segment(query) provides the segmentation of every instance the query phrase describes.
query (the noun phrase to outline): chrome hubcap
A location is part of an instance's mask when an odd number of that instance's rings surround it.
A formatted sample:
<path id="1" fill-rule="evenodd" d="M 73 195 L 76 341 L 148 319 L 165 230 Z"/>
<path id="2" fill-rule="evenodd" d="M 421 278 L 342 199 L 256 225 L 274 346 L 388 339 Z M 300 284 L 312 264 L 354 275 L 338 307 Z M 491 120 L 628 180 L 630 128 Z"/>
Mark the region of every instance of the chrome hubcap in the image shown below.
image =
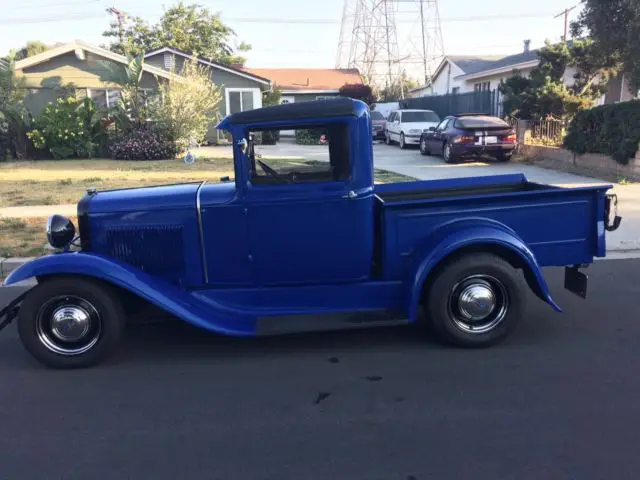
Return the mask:
<path id="1" fill-rule="evenodd" d="M 60 340 L 69 342 L 76 341 L 82 338 L 88 333 L 90 325 L 90 318 L 87 312 L 82 308 L 75 306 L 64 306 L 57 309 L 53 314 L 51 321 L 51 328 L 52 334 Z"/>
<path id="2" fill-rule="evenodd" d="M 497 278 L 487 275 L 474 275 L 464 279 L 454 286 L 449 302 L 449 311 L 455 325 L 465 332 L 474 334 L 487 333 L 500 325 L 506 316 L 508 305 L 508 294 L 504 285 Z"/>
<path id="3" fill-rule="evenodd" d="M 446 144 L 444 153 L 445 159 L 449 159 L 450 153 L 450 146 Z"/>
<path id="4" fill-rule="evenodd" d="M 88 351 L 98 342 L 101 332 L 101 318 L 96 308 L 86 300 L 75 296 L 61 296 L 55 297 L 44 303 L 38 312 L 36 326 L 38 338 L 47 349 L 57 354 L 68 356 L 79 355 Z"/>

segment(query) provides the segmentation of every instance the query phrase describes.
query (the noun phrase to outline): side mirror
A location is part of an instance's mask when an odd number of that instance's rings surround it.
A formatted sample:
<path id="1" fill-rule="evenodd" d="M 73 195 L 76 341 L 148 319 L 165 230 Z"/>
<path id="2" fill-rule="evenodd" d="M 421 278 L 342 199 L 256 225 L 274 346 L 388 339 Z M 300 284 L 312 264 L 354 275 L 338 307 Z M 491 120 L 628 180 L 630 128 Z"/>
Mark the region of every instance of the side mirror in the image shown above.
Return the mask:
<path id="1" fill-rule="evenodd" d="M 430 127 L 429 126 L 428 131 L 433 132 L 437 131 L 436 130 L 436 127 L 432 127 L 434 126 Z"/>

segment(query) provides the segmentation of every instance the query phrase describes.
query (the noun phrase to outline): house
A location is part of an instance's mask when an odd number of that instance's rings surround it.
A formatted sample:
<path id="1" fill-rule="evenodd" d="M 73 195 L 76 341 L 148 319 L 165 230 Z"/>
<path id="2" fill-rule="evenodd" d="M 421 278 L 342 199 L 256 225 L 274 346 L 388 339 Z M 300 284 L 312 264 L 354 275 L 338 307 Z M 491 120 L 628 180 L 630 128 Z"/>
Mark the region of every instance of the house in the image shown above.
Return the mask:
<path id="1" fill-rule="evenodd" d="M 484 91 L 497 89 L 501 81 L 513 75 L 513 71 L 517 71 L 522 75 L 527 75 L 538 65 L 539 61 L 536 50 L 530 50 L 528 40 L 522 53 L 506 56 L 446 56 L 439 65 L 433 75 L 431 84 L 418 87 L 409 92 L 409 97 L 418 97 L 428 95 L 440 95 Z"/>
<path id="2" fill-rule="evenodd" d="M 38 115 L 48 103 L 52 103 L 59 97 L 73 91 L 78 98 L 89 97 L 100 107 L 112 107 L 120 94 L 120 86 L 109 81 L 110 72 L 105 62 L 128 64 L 126 57 L 102 48 L 79 41 L 75 41 L 20 60 L 15 63 L 16 76 L 23 79 L 26 90 L 25 105 L 33 115 Z M 165 70 L 156 68 L 150 65 L 145 65 L 141 83 L 142 88 L 152 90 L 157 88 L 158 82 L 169 81 L 173 75 Z"/>
<path id="3" fill-rule="evenodd" d="M 246 72 L 268 78 L 272 83 L 274 87 L 280 90 L 282 94 L 281 103 L 294 103 L 334 97 L 338 95 L 341 87 L 346 84 L 364 84 L 358 69 L 334 69 L 312 68 L 245 68 Z"/>
<path id="4" fill-rule="evenodd" d="M 418 97 L 434 95 L 456 94 L 483 91 L 492 91 L 497 89 L 502 81 L 510 77 L 516 72 L 526 77 L 539 63 L 538 52 L 529 48 L 530 42 L 525 39 L 523 53 L 506 56 L 446 56 L 439 65 L 434 73 L 430 84 L 421 86 L 408 92 L 410 97 Z M 599 99 L 598 104 L 607 104 L 630 100 L 638 97 L 630 92 L 628 80 L 628 75 L 622 74 L 609 81 L 607 93 Z M 576 71 L 575 67 L 567 67 L 563 77 L 563 82 L 568 86 L 573 84 Z"/>
<path id="5" fill-rule="evenodd" d="M 209 69 L 212 82 L 221 88 L 223 99 L 219 108 L 220 115 L 223 117 L 230 114 L 262 107 L 262 92 L 270 90 L 272 86 L 271 81 L 264 76 L 249 71 L 239 66 L 221 64 L 217 62 L 194 56 L 174 48 L 165 47 L 145 54 L 145 63 L 153 67 L 167 71 L 180 72 L 186 60 L 193 60 Z"/>

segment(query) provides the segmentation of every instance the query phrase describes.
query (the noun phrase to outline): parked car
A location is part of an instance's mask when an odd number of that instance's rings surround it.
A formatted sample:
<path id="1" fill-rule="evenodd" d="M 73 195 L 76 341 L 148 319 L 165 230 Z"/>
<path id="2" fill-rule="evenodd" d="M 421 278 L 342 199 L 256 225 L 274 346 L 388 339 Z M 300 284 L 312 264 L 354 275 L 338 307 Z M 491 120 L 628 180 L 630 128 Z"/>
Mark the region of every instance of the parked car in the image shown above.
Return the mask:
<path id="1" fill-rule="evenodd" d="M 438 125 L 429 129 L 420 137 L 420 150 L 423 155 L 442 155 L 445 162 L 453 163 L 460 159 L 485 154 L 494 157 L 500 161 L 508 161 L 517 147 L 516 132 L 511 126 L 500 118 L 481 114 L 462 114 L 447 117 Z"/>
<path id="2" fill-rule="evenodd" d="M 408 145 L 413 144 L 418 145 L 420 142 L 421 134 L 426 131 L 431 127 L 435 127 L 440 123 L 440 119 L 436 113 L 430 110 L 402 109 L 392 113 L 387 122 L 387 129 L 385 138 L 387 145 L 396 141 L 403 150 Z"/>
<path id="3" fill-rule="evenodd" d="M 374 140 L 384 140 L 385 138 L 386 120 L 384 116 L 380 112 L 376 111 L 371 111 L 372 129 L 372 136 Z"/>
<path id="4" fill-rule="evenodd" d="M 27 350 L 42 363 L 57 368 L 84 367 L 98 363 L 115 349 L 129 312 L 139 303 L 149 303 L 186 322 L 225 335 L 248 336 L 286 332 L 428 322 L 444 340 L 463 347 L 484 347 L 505 339 L 524 315 L 528 287 L 555 310 L 561 310 L 551 296 L 540 267 L 565 265 L 565 288 L 585 297 L 587 278 L 579 269 L 605 254 L 605 231 L 618 227 L 613 197 L 606 194 L 610 184 L 568 189 L 529 182 L 520 174 L 375 185 L 368 106 L 358 100 L 341 99 L 286 104 L 231 114 L 217 126 L 232 136 L 235 167 L 235 181 L 207 182 L 105 191 L 90 190 L 78 205 L 80 252 L 69 252 L 69 246 L 77 241 L 75 225 L 62 216 L 52 216 L 46 229 L 49 242 L 59 253 L 36 259 L 13 271 L 4 282 L 9 286 L 34 278 L 38 284 L 0 311 L 0 329 L 16 318 L 19 336 Z M 256 154 L 251 139 L 254 132 L 311 127 L 325 131 L 329 162 L 274 164 Z"/>

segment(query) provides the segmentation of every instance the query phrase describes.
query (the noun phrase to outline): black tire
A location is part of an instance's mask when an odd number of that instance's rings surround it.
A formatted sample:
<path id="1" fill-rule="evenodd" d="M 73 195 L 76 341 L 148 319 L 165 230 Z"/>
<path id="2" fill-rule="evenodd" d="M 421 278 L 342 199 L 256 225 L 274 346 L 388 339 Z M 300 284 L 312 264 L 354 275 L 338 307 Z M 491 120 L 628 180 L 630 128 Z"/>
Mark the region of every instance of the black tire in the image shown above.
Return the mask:
<path id="1" fill-rule="evenodd" d="M 442 340 L 461 347 L 474 348 L 488 347 L 502 341 L 513 331 L 524 312 L 526 300 L 526 286 L 521 273 L 501 257 L 491 254 L 480 253 L 465 255 L 439 268 L 437 275 L 430 283 L 425 294 L 425 313 L 427 320 Z M 493 302 L 487 297 L 478 296 L 486 293 L 487 289 L 493 293 Z M 476 318 L 469 317 L 475 312 Z M 487 314 L 482 318 L 478 317 Z"/>
<path id="2" fill-rule="evenodd" d="M 442 155 L 445 162 L 450 164 L 455 163 L 457 162 L 457 158 L 453 152 L 451 146 L 448 142 L 443 145 L 443 150 Z"/>
<path id="3" fill-rule="evenodd" d="M 499 162 L 507 162 L 511 160 L 512 154 L 511 153 L 505 154 L 506 153 L 501 153 L 497 155 L 496 158 Z"/>
<path id="4" fill-rule="evenodd" d="M 406 145 L 404 133 L 401 133 L 400 136 L 399 145 L 401 149 L 406 149 L 407 147 L 407 143 Z"/>
<path id="5" fill-rule="evenodd" d="M 420 152 L 423 156 L 427 156 L 430 155 L 430 152 L 425 138 L 421 138 L 420 143 Z"/>
<path id="6" fill-rule="evenodd" d="M 125 317 L 121 302 L 115 289 L 107 285 L 82 277 L 59 277 L 43 281 L 29 292 L 20 307 L 18 318 L 18 331 L 22 342 L 29 353 L 44 365 L 60 369 L 83 368 L 97 364 L 115 350 L 124 327 Z M 58 315 L 59 323 L 55 326 L 54 315 Z M 68 319 L 75 314 L 74 321 Z M 61 338 L 66 332 L 67 338 Z"/>

